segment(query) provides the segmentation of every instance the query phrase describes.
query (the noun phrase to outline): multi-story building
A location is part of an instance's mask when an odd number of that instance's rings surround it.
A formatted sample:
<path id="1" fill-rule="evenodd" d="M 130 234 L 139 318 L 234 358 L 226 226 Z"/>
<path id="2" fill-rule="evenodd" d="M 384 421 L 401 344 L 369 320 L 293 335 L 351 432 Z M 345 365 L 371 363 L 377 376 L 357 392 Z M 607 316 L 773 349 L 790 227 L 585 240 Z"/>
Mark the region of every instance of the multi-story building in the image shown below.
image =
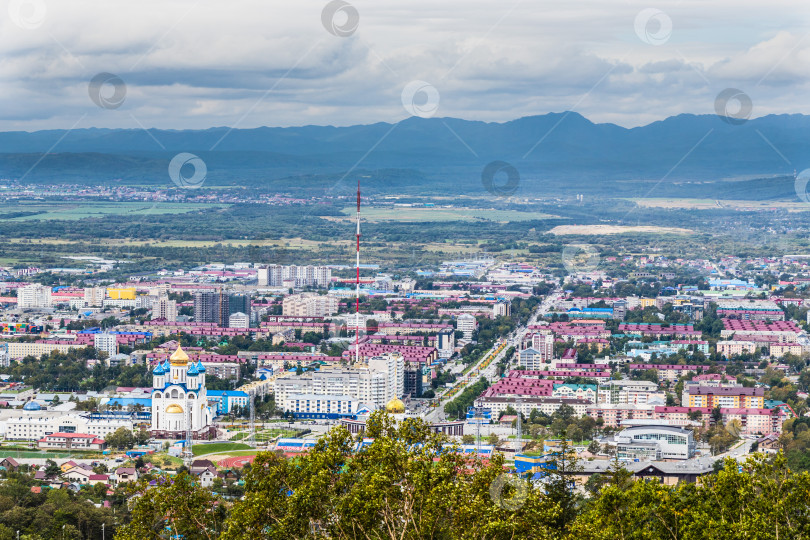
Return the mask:
<path id="1" fill-rule="evenodd" d="M 47 308 L 52 306 L 51 288 L 46 286 L 36 284 L 32 284 L 18 289 L 18 295 L 17 304 L 20 309 L 26 309 Z"/>
<path id="2" fill-rule="evenodd" d="M 372 408 L 380 408 L 393 399 L 401 397 L 405 393 L 404 380 L 405 364 L 402 356 L 394 352 L 385 355 L 368 359 L 366 363 L 350 366 L 323 367 L 317 371 L 308 371 L 300 375 L 287 374 L 287 376 L 277 378 L 274 383 L 275 399 L 279 407 L 286 411 L 297 412 L 302 412 L 300 405 L 302 397 L 307 395 L 324 396 L 347 396 L 360 403 Z M 300 408 L 296 411 L 296 402 Z"/>
<path id="3" fill-rule="evenodd" d="M 220 291 L 216 292 L 205 291 L 195 293 L 194 298 L 194 314 L 195 322 L 211 322 L 223 327 L 227 327 L 230 314 L 230 297 L 227 293 Z"/>
<path id="4" fill-rule="evenodd" d="M 295 287 L 313 286 L 327 288 L 331 281 L 331 268 L 324 266 L 292 266 L 270 265 L 269 267 L 263 268 L 259 268 L 257 276 L 259 286 L 281 287 L 290 284 Z"/>
<path id="5" fill-rule="evenodd" d="M 747 436 L 761 436 L 773 433 L 781 433 L 783 423 L 787 418 L 787 414 L 783 408 L 777 407 L 772 409 L 760 408 L 720 408 L 721 420 L 723 424 L 728 425 L 735 420 L 739 421 L 740 435 Z M 713 420 L 712 415 L 713 408 L 701 407 L 655 406 L 655 419 L 677 426 L 691 426 L 698 425 L 709 426 Z"/>
<path id="6" fill-rule="evenodd" d="M 106 289 L 103 287 L 90 287 L 84 289 L 83 298 L 85 306 L 92 307 L 101 307 L 106 297 Z"/>
<path id="7" fill-rule="evenodd" d="M 500 316 L 508 317 L 511 313 L 511 302 L 506 302 L 500 301 L 493 304 L 492 314 L 493 318 L 502 317 Z"/>
<path id="8" fill-rule="evenodd" d="M 769 355 L 774 358 L 781 358 L 787 354 L 791 354 L 797 356 L 801 356 L 805 350 L 800 343 L 772 343 L 769 347 Z"/>
<path id="9" fill-rule="evenodd" d="M 746 353 L 754 353 L 757 348 L 757 342 L 740 340 L 739 341 L 732 340 L 728 341 L 717 341 L 717 352 L 727 358 L 737 355 L 740 355 Z"/>
<path id="10" fill-rule="evenodd" d="M 326 317 L 335 314 L 338 310 L 339 302 L 337 298 L 329 295 L 320 295 L 312 293 L 306 293 L 286 296 L 283 300 L 282 305 L 282 311 L 284 316 L 302 317 Z"/>
<path id="11" fill-rule="evenodd" d="M 457 317 L 457 329 L 463 333 L 463 339 L 467 341 L 471 340 L 478 326 L 477 319 L 472 315 L 464 314 Z"/>
<path id="12" fill-rule="evenodd" d="M 27 356 L 41 357 L 43 355 L 47 355 L 54 351 L 58 351 L 66 354 L 71 348 L 82 349 L 87 346 L 83 343 L 61 342 L 60 343 L 16 342 L 6 343 L 7 349 L 7 355 L 9 359 L 16 359 L 23 358 Z"/>
<path id="13" fill-rule="evenodd" d="M 156 300 L 152 302 L 152 319 L 163 319 L 172 322 L 176 321 L 178 315 L 177 304 L 176 300 L 169 300 L 167 296 L 161 296 Z"/>
<path id="14" fill-rule="evenodd" d="M 764 408 L 764 389 L 760 387 L 719 387 L 699 385 L 685 385 L 682 400 L 682 404 L 689 407 L 728 408 Z"/>
<path id="15" fill-rule="evenodd" d="M 678 380 L 681 376 L 686 374 L 691 371 L 697 373 L 703 371 L 707 371 L 712 367 L 707 365 L 692 365 L 670 364 L 650 364 L 632 363 L 628 365 L 630 370 L 644 371 L 653 369 L 657 371 L 659 381 L 673 382 Z"/>
<path id="16" fill-rule="evenodd" d="M 610 404 L 600 403 L 587 407 L 587 414 L 595 420 L 601 419 L 605 427 L 618 427 L 628 420 L 649 420 L 654 418 L 654 406 L 647 404 L 636 404 L 632 403 L 622 404 Z"/>
<path id="17" fill-rule="evenodd" d="M 693 436 L 692 431 L 677 427 L 666 425 L 640 425 L 629 427 L 616 434 L 614 438 L 617 444 L 617 457 L 621 460 L 655 460 L 678 459 L 683 460 L 691 458 L 695 452 L 696 446 Z"/>
<path id="18" fill-rule="evenodd" d="M 599 386 L 598 393 L 598 402 L 601 404 L 646 404 L 652 397 L 663 397 L 663 394 L 658 392 L 658 384 L 648 381 L 620 380 L 611 380 Z"/>
<path id="19" fill-rule="evenodd" d="M 576 384 L 563 383 L 553 385 L 552 397 L 569 398 L 583 399 L 591 403 L 596 403 L 597 399 L 597 385 L 581 384 Z"/>
<path id="20" fill-rule="evenodd" d="M 251 296 L 248 294 L 233 294 L 229 296 L 229 315 L 236 313 L 242 313 L 247 315 L 250 320 L 252 310 L 251 301 Z"/>
<path id="21" fill-rule="evenodd" d="M 98 450 L 104 450 L 106 447 L 106 441 L 93 434 L 71 433 L 54 433 L 44 437 L 38 441 L 38 447 L 42 449 L 57 449 Z"/>
<path id="22" fill-rule="evenodd" d="M 34 412 L 20 411 L 21 415 L 10 417 L 0 423 L 3 428 L 3 434 L 7 440 L 34 441 L 55 433 L 90 433 L 102 438 L 106 437 L 118 429 L 123 427 L 131 431 L 135 428 L 131 416 L 120 416 L 88 413 L 80 414 L 73 413 L 69 414 L 50 412 Z"/>
<path id="23" fill-rule="evenodd" d="M 567 398 L 547 397 L 524 397 L 502 396 L 495 395 L 491 396 L 485 396 L 483 395 L 475 400 L 475 406 L 490 409 L 493 415 L 496 416 L 505 411 L 510 407 L 526 416 L 530 415 L 532 410 L 537 410 L 540 412 L 551 415 L 562 405 L 567 405 L 572 407 L 577 418 L 587 413 L 588 406 L 592 404 L 586 399 Z"/>
<path id="24" fill-rule="evenodd" d="M 436 347 L 438 351 L 438 357 L 444 359 L 449 358 L 455 353 L 455 332 L 451 329 L 447 329 L 441 331 L 436 334 Z"/>
<path id="25" fill-rule="evenodd" d="M 106 298 L 114 300 L 136 300 L 136 289 L 133 287 L 111 287 L 106 289 Z"/>
<path id="26" fill-rule="evenodd" d="M 229 316 L 228 325 L 229 328 L 240 328 L 244 329 L 249 328 L 250 324 L 250 319 L 248 315 L 240 312 L 235 312 L 237 313 L 233 313 Z"/>
<path id="27" fill-rule="evenodd" d="M 97 351 L 107 353 L 108 358 L 118 354 L 118 343 L 116 334 L 101 333 L 93 334 L 94 342 L 94 346 Z"/>

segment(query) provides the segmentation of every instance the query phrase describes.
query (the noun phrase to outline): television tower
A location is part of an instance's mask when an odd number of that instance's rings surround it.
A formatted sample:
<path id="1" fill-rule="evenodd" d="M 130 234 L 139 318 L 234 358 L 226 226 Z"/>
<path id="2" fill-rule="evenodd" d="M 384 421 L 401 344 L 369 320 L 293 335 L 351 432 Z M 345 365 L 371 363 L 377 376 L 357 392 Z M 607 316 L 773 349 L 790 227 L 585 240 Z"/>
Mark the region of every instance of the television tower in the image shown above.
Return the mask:
<path id="1" fill-rule="evenodd" d="M 359 306 L 360 290 L 360 212 L 361 199 L 360 186 L 360 181 L 358 178 L 357 191 L 357 203 L 356 226 L 356 321 L 355 344 L 355 363 L 359 363 L 359 344 L 360 322 Z"/>

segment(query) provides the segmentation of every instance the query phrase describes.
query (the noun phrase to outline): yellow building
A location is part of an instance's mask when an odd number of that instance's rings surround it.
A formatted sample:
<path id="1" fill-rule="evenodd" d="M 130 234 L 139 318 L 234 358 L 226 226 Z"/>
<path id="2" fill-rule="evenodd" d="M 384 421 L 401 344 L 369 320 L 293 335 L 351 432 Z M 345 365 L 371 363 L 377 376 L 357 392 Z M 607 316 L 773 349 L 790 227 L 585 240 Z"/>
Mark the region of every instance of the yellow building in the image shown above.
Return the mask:
<path id="1" fill-rule="evenodd" d="M 655 298 L 640 298 L 639 300 L 640 304 L 639 304 L 642 309 L 648 307 L 654 307 L 655 305 Z"/>
<path id="2" fill-rule="evenodd" d="M 705 387 L 701 386 L 694 389 L 689 389 L 686 402 L 690 407 L 727 408 L 764 408 L 764 390 L 760 388 L 728 387 Z"/>
<path id="3" fill-rule="evenodd" d="M 136 300 L 136 290 L 133 286 L 129 288 L 107 288 L 107 297 L 111 299 L 130 300 Z"/>

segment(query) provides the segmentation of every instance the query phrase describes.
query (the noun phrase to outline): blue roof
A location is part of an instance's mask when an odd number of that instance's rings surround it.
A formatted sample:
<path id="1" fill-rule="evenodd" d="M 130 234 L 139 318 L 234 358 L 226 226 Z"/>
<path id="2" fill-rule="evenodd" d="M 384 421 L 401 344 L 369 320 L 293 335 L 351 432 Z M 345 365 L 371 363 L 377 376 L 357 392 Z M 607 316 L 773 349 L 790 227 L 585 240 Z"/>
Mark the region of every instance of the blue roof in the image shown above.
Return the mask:
<path id="1" fill-rule="evenodd" d="M 135 405 L 139 404 L 145 407 L 152 407 L 152 402 L 151 398 L 111 398 L 107 404 L 108 405 L 114 405 L 119 404 L 123 407 L 130 405 Z"/>
<path id="2" fill-rule="evenodd" d="M 202 362 L 198 360 L 196 367 L 197 371 L 201 373 L 205 373 L 206 369 L 202 363 Z"/>
<path id="3" fill-rule="evenodd" d="M 192 363 L 191 362 L 190 366 L 187 371 L 187 375 L 194 376 L 198 375 L 198 370 L 196 364 Z"/>
<path id="4" fill-rule="evenodd" d="M 233 397 L 248 397 L 248 394 L 246 392 L 233 390 L 207 390 L 207 395 L 210 397 L 220 397 L 224 396 Z"/>
<path id="5" fill-rule="evenodd" d="M 153 371 L 153 375 L 164 375 L 166 374 L 166 370 L 163 364 L 159 363 L 154 367 Z"/>

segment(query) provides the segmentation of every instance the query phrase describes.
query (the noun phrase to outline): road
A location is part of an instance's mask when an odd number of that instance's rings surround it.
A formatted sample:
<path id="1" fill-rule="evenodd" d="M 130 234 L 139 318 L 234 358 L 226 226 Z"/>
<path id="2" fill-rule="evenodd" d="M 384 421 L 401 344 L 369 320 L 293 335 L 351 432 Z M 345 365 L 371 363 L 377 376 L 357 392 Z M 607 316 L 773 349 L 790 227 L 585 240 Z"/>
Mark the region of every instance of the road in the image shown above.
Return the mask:
<path id="1" fill-rule="evenodd" d="M 518 349 L 521 342 L 529 331 L 527 327 L 537 323 L 538 319 L 546 314 L 562 295 L 562 291 L 559 287 L 543 300 L 529 320 L 527 325 L 519 327 L 505 340 L 498 340 L 488 352 L 484 354 L 481 358 L 467 373 L 458 391 L 451 397 L 442 399 L 438 405 L 423 416 L 429 422 L 445 420 L 444 406 L 459 395 L 469 386 L 484 376 L 491 384 L 497 380 L 497 365 L 511 345 Z M 479 373 L 476 373 L 489 356 L 495 352 L 501 345 L 505 345 L 484 370 Z"/>

